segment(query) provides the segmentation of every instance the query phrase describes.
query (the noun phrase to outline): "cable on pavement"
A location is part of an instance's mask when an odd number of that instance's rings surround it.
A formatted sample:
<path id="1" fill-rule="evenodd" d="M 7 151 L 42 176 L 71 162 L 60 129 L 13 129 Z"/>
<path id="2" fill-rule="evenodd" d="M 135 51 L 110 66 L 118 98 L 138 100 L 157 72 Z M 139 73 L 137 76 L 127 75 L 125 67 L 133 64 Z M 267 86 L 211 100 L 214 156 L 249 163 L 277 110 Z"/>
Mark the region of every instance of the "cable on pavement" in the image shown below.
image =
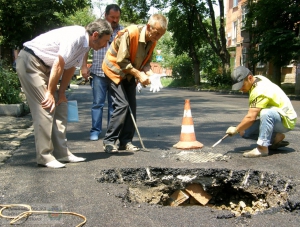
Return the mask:
<path id="1" fill-rule="evenodd" d="M 78 225 L 75 227 L 80 227 L 84 225 L 85 224 L 87 220 L 86 217 L 80 214 L 72 212 L 68 212 L 60 211 L 62 212 L 48 211 L 36 211 L 32 210 L 31 206 L 24 204 L 5 204 L 7 205 L 0 204 L 0 207 L 2 207 L 0 210 L 0 217 L 8 219 L 14 219 L 10 221 L 10 224 L 13 224 L 23 218 L 26 218 L 33 214 L 65 214 L 77 216 L 83 219 L 83 222 L 82 222 Z M 2 213 L 5 209 L 12 208 L 14 207 L 23 207 L 28 209 L 28 211 L 23 212 L 16 216 L 11 216 L 3 215 Z"/>

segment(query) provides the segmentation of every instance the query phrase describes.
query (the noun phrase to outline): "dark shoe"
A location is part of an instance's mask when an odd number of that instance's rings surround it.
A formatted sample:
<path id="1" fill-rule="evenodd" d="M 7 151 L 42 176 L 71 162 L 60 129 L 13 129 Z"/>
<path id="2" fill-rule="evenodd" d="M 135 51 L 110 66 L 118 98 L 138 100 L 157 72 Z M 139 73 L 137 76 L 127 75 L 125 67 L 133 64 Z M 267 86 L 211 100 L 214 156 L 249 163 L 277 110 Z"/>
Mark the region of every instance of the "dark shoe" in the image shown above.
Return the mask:
<path id="1" fill-rule="evenodd" d="M 109 153 L 118 153 L 118 148 L 113 144 L 105 144 L 107 145 L 104 144 L 103 146 L 104 152 Z"/>
<path id="2" fill-rule="evenodd" d="M 119 150 L 124 150 L 132 152 L 138 151 L 141 149 L 139 148 L 131 143 L 132 142 L 129 142 L 125 145 L 121 145 L 119 146 Z"/>
<path id="3" fill-rule="evenodd" d="M 277 149 L 281 147 L 285 147 L 289 145 L 289 142 L 287 141 L 281 141 L 276 144 L 271 145 L 270 144 L 269 149 L 273 149 L 273 150 Z"/>

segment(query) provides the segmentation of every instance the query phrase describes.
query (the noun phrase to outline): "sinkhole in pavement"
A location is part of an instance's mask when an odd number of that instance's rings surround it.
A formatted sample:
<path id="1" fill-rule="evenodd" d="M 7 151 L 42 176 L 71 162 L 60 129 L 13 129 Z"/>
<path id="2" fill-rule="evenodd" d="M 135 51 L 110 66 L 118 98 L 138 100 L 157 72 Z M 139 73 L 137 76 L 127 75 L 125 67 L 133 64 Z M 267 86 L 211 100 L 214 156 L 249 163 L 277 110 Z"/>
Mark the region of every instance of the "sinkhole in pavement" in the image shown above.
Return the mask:
<path id="1" fill-rule="evenodd" d="M 294 184 L 291 179 L 285 177 L 281 177 L 275 174 L 253 170 L 208 169 L 165 168 L 147 167 L 145 168 L 118 168 L 102 170 L 97 180 L 99 183 L 108 183 L 125 184 L 128 186 L 127 193 L 120 197 L 125 201 L 132 203 L 145 203 L 166 206 L 204 206 L 220 210 L 230 210 L 234 216 L 238 216 L 242 214 L 254 214 L 272 208 L 283 208 L 291 211 L 296 209 L 300 209 L 300 201 L 289 201 L 289 196 L 294 190 Z"/>

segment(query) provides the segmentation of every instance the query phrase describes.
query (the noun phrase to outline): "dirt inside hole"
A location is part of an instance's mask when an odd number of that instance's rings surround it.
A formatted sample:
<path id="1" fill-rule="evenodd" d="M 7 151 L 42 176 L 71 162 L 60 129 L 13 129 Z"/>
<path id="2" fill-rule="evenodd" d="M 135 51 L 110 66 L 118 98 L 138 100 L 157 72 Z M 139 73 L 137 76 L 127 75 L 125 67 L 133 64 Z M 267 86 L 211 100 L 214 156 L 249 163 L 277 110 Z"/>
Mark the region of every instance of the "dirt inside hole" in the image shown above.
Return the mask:
<path id="1" fill-rule="evenodd" d="M 287 201 L 288 192 L 274 193 L 270 191 L 264 192 L 258 190 L 254 190 L 250 193 L 243 190 L 234 188 L 229 184 L 225 184 L 220 186 L 207 188 L 205 192 L 212 197 L 205 205 L 200 203 L 195 197 L 186 192 L 184 188 L 173 188 L 166 185 L 162 184 L 158 186 L 152 187 L 142 185 L 138 187 L 129 187 L 125 199 L 130 202 L 156 204 L 166 206 L 205 206 L 220 210 L 229 210 L 235 214 L 236 217 L 246 213 L 254 214 L 258 212 L 263 211 L 271 207 L 274 207 L 282 205 Z M 184 192 L 189 197 L 182 201 L 181 197 L 177 195 L 179 190 Z M 174 200 L 177 199 L 180 203 L 174 204 Z M 171 197 L 175 194 L 176 199 Z"/>
<path id="2" fill-rule="evenodd" d="M 290 179 L 282 178 L 274 174 L 252 170 L 235 171 L 226 169 L 182 169 L 160 168 L 147 167 L 134 169 L 130 168 L 105 170 L 101 171 L 100 176 L 97 180 L 102 183 L 106 182 L 110 183 L 127 184 L 128 188 L 127 193 L 122 198 L 127 201 L 133 203 L 145 203 L 166 206 L 204 206 L 219 210 L 230 210 L 236 217 L 246 213 L 252 214 L 276 207 L 284 207 L 288 202 L 289 193 L 294 189 Z"/>

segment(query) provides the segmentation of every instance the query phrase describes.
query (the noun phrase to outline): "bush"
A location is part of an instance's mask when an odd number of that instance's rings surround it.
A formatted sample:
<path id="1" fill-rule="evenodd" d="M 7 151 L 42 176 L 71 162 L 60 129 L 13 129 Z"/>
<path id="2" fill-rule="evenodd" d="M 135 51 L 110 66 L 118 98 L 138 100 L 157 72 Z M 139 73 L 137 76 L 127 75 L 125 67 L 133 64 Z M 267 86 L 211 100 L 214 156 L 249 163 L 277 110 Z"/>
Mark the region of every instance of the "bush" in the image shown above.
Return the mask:
<path id="1" fill-rule="evenodd" d="M 171 85 L 176 86 L 176 85 L 185 86 L 191 86 L 195 84 L 194 81 L 194 74 L 193 70 L 192 63 L 191 59 L 185 54 L 184 55 L 176 56 L 178 57 L 174 59 L 172 63 L 173 67 L 172 68 L 172 76 L 174 80 L 173 81 Z"/>
<path id="2" fill-rule="evenodd" d="M 214 87 L 223 86 L 227 86 L 232 84 L 231 78 L 230 75 L 228 75 L 220 73 L 218 69 L 214 69 L 208 73 L 204 76 L 203 76 L 211 86 L 216 86 Z"/>
<path id="3" fill-rule="evenodd" d="M 20 87 L 21 87 L 17 74 L 10 68 L 6 68 L 3 63 L 4 62 L 0 62 L 0 82 L 1 80 L 0 89 L 0 103 L 3 104 L 17 104 L 22 102 L 22 99 L 20 95 Z"/>

